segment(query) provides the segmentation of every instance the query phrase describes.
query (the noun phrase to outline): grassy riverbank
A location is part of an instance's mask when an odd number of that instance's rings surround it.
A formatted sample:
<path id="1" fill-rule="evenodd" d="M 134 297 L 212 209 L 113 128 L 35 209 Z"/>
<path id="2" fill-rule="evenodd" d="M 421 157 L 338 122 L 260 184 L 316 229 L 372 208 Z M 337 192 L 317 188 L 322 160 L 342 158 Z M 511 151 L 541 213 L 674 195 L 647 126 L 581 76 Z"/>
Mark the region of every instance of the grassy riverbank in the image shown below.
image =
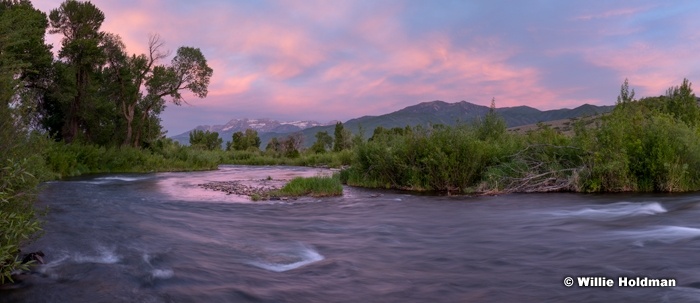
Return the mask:
<path id="1" fill-rule="evenodd" d="M 573 135 L 565 134 L 544 125 L 525 134 L 507 133 L 503 122 L 492 112 L 480 123 L 455 127 L 438 126 L 414 129 L 408 132 L 387 134 L 356 146 L 351 168 L 342 175 L 347 184 L 359 186 L 419 190 L 434 190 L 461 193 L 495 193 L 569 191 L 578 192 L 618 192 L 623 191 L 654 192 L 683 192 L 700 190 L 700 108 L 687 80 L 679 86 L 670 88 L 665 96 L 636 99 L 626 84 L 622 87 L 617 107 L 609 114 L 595 121 L 595 127 L 585 126 L 581 121 L 574 123 Z"/>
<path id="2" fill-rule="evenodd" d="M 105 173 L 179 171 L 208 170 L 216 169 L 222 161 L 222 157 L 220 153 L 180 146 L 164 138 L 163 142 L 157 142 L 158 146 L 145 149 L 140 149 L 129 147 L 108 147 L 92 145 L 74 144 L 67 144 L 60 142 L 52 142 L 45 151 L 45 159 L 48 170 L 57 177 L 75 176 L 83 174 L 96 173 Z"/>

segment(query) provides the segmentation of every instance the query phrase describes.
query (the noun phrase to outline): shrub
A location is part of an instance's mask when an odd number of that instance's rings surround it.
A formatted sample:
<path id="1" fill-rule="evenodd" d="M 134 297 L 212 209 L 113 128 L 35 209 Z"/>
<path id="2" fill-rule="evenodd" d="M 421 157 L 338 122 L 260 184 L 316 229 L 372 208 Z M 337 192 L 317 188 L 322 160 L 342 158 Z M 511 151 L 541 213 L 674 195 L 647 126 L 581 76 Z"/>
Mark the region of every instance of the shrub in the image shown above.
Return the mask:
<path id="1" fill-rule="evenodd" d="M 347 181 L 350 185 L 373 186 L 418 190 L 435 190 L 457 192 L 467 191 L 482 179 L 485 168 L 503 159 L 515 145 L 506 142 L 512 138 L 505 134 L 492 135 L 479 139 L 480 134 L 475 127 L 462 125 L 455 127 L 442 126 L 425 129 L 420 128 L 400 134 L 387 134 L 377 136 L 372 140 L 355 147 L 355 158 L 351 168 L 347 173 Z"/>
<path id="2" fill-rule="evenodd" d="M 338 196 L 342 195 L 342 184 L 338 175 L 337 174 L 331 177 L 320 176 L 312 177 L 298 177 L 294 178 L 278 191 L 272 194 L 278 196 L 303 196 L 308 195 L 316 197 L 333 196 Z"/>

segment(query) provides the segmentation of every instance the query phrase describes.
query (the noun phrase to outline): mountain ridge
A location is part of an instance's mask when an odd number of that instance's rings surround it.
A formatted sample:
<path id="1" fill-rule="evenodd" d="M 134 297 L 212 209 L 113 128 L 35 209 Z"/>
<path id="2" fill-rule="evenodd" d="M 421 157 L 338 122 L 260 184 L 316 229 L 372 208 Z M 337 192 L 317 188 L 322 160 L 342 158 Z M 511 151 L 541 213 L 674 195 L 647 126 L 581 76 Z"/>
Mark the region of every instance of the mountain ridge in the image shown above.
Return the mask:
<path id="1" fill-rule="evenodd" d="M 233 133 L 240 131 L 242 132 L 249 128 L 258 131 L 259 134 L 270 133 L 292 133 L 300 131 L 310 127 L 331 125 L 335 125 L 335 120 L 325 123 L 309 120 L 287 121 L 280 121 L 267 118 L 237 118 L 229 120 L 226 124 L 220 125 L 200 125 L 191 130 L 182 133 L 171 137 L 182 144 L 189 144 L 189 133 L 196 130 L 215 132 L 219 132 L 219 137 L 224 139 L 224 143 L 231 140 Z"/>
<path id="2" fill-rule="evenodd" d="M 362 130 L 364 138 L 370 137 L 375 128 L 381 126 L 387 128 L 435 124 L 454 125 L 461 123 L 470 123 L 484 116 L 489 112 L 490 108 L 465 101 L 451 103 L 439 100 L 434 100 L 415 104 L 393 112 L 376 116 L 366 116 L 350 119 L 343 123 L 345 128 L 356 134 Z M 588 104 L 584 104 L 572 109 L 565 108 L 545 111 L 524 105 L 511 107 L 496 108 L 496 112 L 505 120 L 507 127 L 513 127 L 542 122 L 601 114 L 611 111 L 615 106 L 599 106 Z M 323 125 L 312 125 L 306 128 L 296 127 L 282 127 L 272 128 L 268 131 L 262 131 L 263 128 L 257 129 L 262 143 L 260 148 L 264 148 L 269 140 L 274 137 L 283 137 L 295 132 L 301 132 L 304 138 L 304 147 L 313 144 L 315 134 L 320 131 L 327 131 L 331 136 L 334 132 L 335 120 Z M 189 131 L 171 138 L 188 145 L 189 136 Z M 224 132 L 222 126 L 222 132 L 218 132 L 223 140 L 229 142 L 234 131 L 228 130 Z M 264 119 L 233 119 L 225 125 L 230 125 L 232 121 L 249 120 L 266 120 Z M 217 124 L 206 130 L 215 131 Z"/>

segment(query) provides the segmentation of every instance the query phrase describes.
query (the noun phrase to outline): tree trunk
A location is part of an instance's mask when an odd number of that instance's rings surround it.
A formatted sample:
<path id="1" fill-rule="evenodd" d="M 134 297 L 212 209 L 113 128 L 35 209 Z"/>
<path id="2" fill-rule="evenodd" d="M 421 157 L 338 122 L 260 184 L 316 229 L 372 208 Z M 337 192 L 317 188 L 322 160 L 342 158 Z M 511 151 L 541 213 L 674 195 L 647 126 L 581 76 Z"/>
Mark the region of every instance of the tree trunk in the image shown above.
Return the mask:
<path id="1" fill-rule="evenodd" d="M 134 118 L 135 104 L 129 105 L 122 104 L 124 116 L 127 122 L 127 131 L 126 136 L 122 145 L 126 146 L 131 144 L 132 137 L 133 131 L 133 122 Z"/>
<path id="2" fill-rule="evenodd" d="M 147 124 L 146 121 L 148 117 L 148 112 L 150 109 L 151 108 L 146 108 L 143 113 L 141 117 L 142 124 L 141 127 L 138 128 L 136 134 L 134 141 L 134 147 L 138 147 L 139 145 L 141 134 L 143 129 L 146 125 Z"/>
<path id="3" fill-rule="evenodd" d="M 71 143 L 75 140 L 77 135 L 79 131 L 80 113 L 81 104 L 83 96 L 84 90 L 84 73 L 85 73 L 82 69 L 78 68 L 76 72 L 76 80 L 77 92 L 72 103 L 71 102 L 69 113 L 69 117 L 65 127 L 64 128 L 64 140 L 69 143 Z"/>

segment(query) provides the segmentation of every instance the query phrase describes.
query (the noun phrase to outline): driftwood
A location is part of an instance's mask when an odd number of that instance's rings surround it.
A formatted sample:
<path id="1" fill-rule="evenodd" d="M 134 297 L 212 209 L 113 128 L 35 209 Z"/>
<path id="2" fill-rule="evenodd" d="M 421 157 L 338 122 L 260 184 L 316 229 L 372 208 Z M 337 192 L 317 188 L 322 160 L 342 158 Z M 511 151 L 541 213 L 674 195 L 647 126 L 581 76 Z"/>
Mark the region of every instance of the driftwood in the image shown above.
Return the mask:
<path id="1" fill-rule="evenodd" d="M 506 175 L 518 177 L 507 177 L 500 181 L 503 188 L 499 193 L 525 192 L 523 193 L 544 192 L 569 191 L 574 189 L 579 175 L 585 168 L 582 156 L 588 152 L 577 147 L 571 146 L 563 146 L 543 144 L 534 144 L 528 146 L 524 149 L 510 156 L 512 160 L 501 167 L 506 171 Z M 566 153 L 574 153 L 574 159 L 566 159 Z"/>

